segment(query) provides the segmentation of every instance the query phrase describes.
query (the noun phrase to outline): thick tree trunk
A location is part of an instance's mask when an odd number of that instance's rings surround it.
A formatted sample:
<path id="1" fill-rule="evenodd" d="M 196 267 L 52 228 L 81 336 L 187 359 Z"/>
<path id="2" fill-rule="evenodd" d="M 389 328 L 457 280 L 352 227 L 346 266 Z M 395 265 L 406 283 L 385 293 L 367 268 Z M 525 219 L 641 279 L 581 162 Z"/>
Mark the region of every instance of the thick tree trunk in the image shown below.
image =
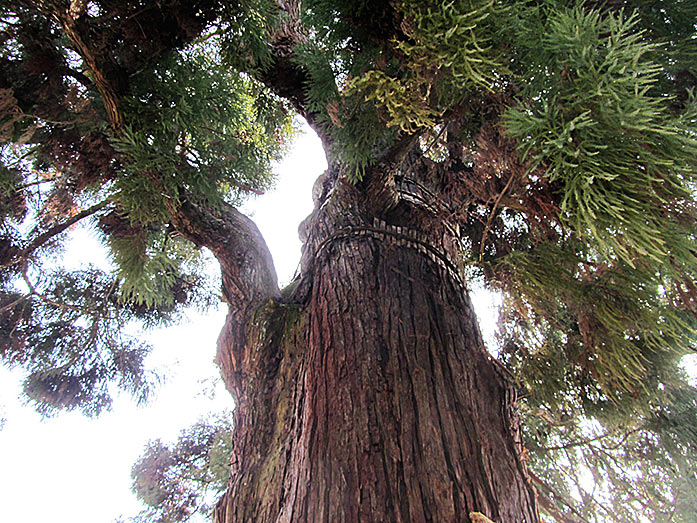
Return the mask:
<path id="1" fill-rule="evenodd" d="M 521 461 L 512 390 L 507 378 L 485 351 L 472 306 L 449 253 L 454 238 L 442 221 L 425 219 L 413 208 L 406 214 L 397 208 L 378 216 L 366 210 L 360 190 L 341 184 L 332 194 L 321 197 L 309 223 L 301 280 L 290 294 L 256 309 L 242 339 L 238 329 L 226 329 L 220 337 L 218 357 L 226 382 L 237 399 L 235 453 L 231 461 L 232 474 L 228 490 L 215 509 L 217 523 L 260 521 L 345 521 L 420 522 L 473 521 L 472 511 L 498 522 L 538 522 L 533 491 Z"/>

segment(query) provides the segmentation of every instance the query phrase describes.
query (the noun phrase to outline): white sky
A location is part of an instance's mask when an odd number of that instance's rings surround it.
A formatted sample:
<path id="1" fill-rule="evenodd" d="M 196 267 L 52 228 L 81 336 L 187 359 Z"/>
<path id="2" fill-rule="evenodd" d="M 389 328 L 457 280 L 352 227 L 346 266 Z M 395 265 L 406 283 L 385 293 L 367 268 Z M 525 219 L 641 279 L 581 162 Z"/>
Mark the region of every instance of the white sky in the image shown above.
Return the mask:
<path id="1" fill-rule="evenodd" d="M 18 398 L 23 375 L 0 366 L 0 416 L 8 420 L 0 432 L 0 520 L 15 523 L 31 523 L 42 521 L 81 523 L 112 522 L 119 517 L 135 515 L 142 507 L 130 490 L 130 469 L 149 439 L 175 440 L 178 433 L 208 412 L 232 406 L 231 398 L 220 384 L 214 385 L 218 372 L 213 363 L 216 340 L 224 319 L 223 309 L 205 315 L 190 312 L 188 320 L 177 326 L 152 332 L 147 337 L 155 348 L 147 364 L 165 373 L 166 380 L 156 397 L 146 407 L 136 407 L 128 396 L 118 397 L 112 410 L 97 419 L 86 419 L 78 413 L 66 413 L 44 421 Z M 290 282 L 297 266 L 301 249 L 296 227 L 312 210 L 311 185 L 327 166 L 320 142 L 311 131 L 297 137 L 292 153 L 278 166 L 278 180 L 274 190 L 246 204 L 243 210 L 255 220 L 270 247 L 281 284 Z M 85 252 L 85 246 L 90 244 L 87 231 L 77 231 L 71 256 L 82 264 L 92 261 L 97 264 L 104 256 L 99 252 Z M 485 333 L 492 333 L 495 319 L 495 300 L 477 291 L 477 305 Z M 216 394 L 205 394 L 214 389 Z"/>
<path id="2" fill-rule="evenodd" d="M 44 421 L 18 398 L 23 374 L 0 367 L 0 416 L 8 419 L 0 433 L 0 521 L 15 523 L 34 523 L 40 521 L 83 523 L 113 522 L 117 517 L 135 515 L 142 507 L 130 490 L 130 469 L 149 439 L 175 440 L 181 430 L 191 425 L 209 411 L 232 407 L 232 400 L 221 385 L 212 385 L 219 372 L 213 363 L 216 340 L 224 319 L 223 307 L 204 316 L 191 312 L 187 321 L 176 326 L 151 332 L 146 335 L 155 349 L 147 361 L 151 367 L 162 371 L 166 379 L 154 400 L 144 407 L 137 407 L 127 395 L 117 398 L 112 410 L 96 419 L 87 419 L 78 413 L 66 413 Z M 320 142 L 312 132 L 305 132 L 297 137 L 293 150 L 277 168 L 278 179 L 274 190 L 247 203 L 242 209 L 255 220 L 270 247 L 281 284 L 291 281 L 300 257 L 300 243 L 297 232 L 298 225 L 312 210 L 311 187 L 326 165 Z M 85 245 L 89 245 L 88 232 L 77 232 L 72 255 L 84 263 L 91 261 L 98 264 L 103 254 L 85 252 Z M 216 391 L 213 399 L 203 391 Z"/>

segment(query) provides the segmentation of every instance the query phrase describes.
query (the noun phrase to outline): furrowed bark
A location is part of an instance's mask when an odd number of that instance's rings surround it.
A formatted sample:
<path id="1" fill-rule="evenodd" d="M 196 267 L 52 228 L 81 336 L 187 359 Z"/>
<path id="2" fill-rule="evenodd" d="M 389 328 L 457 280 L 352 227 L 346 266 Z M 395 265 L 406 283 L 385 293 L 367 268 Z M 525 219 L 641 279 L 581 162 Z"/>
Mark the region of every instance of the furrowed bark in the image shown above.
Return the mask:
<path id="1" fill-rule="evenodd" d="M 534 494 L 522 462 L 512 384 L 486 354 L 470 301 L 455 266 L 456 239 L 442 221 L 427 219 L 428 212 L 415 207 L 408 214 L 405 196 L 385 214 L 378 216 L 364 205 L 370 200 L 360 188 L 339 182 L 332 192 L 322 191 L 310 221 L 304 255 L 302 279 L 289 295 L 256 310 L 246 329 L 246 344 L 235 419 L 236 427 L 229 488 L 215 510 L 214 522 L 329 521 L 472 521 L 469 513 L 479 513 L 498 523 L 538 521 Z M 235 337 L 224 332 L 218 349 L 222 354 Z M 331 184 L 331 172 L 320 185 Z"/>
<path id="2" fill-rule="evenodd" d="M 236 398 L 240 398 L 242 387 L 241 382 L 246 372 L 243 366 L 246 360 L 247 333 L 246 327 L 253 315 L 254 310 L 269 300 L 280 296 L 275 269 L 268 247 L 254 222 L 231 206 L 225 203 L 218 213 L 184 199 L 180 206 L 171 212 L 172 221 L 176 229 L 195 244 L 209 248 L 220 263 L 221 268 L 223 296 L 228 305 L 228 314 L 219 341 L 220 349 L 216 360 L 220 367 L 228 388 Z"/>
<path id="3" fill-rule="evenodd" d="M 456 267 L 459 238 L 451 226 L 434 212 L 427 173 L 401 171 L 418 138 L 406 135 L 387 151 L 361 184 L 352 186 L 331 170 L 317 187 L 317 208 L 308 221 L 300 282 L 284 295 L 280 294 L 270 254 L 255 224 L 229 205 L 215 211 L 183 198 L 180 205 L 169 210 L 173 226 L 195 244 L 208 247 L 221 263 L 223 292 L 230 309 L 218 343 L 217 363 L 236 402 L 234 446 L 229 487 L 213 513 L 215 522 L 472 521 L 485 517 L 498 523 L 538 522 L 534 493 L 522 462 L 512 385 L 486 353 L 467 292 Z M 289 15 L 278 34 L 271 35 L 272 63 L 258 78 L 285 99 L 317 129 L 327 146 L 329 139 L 307 107 L 305 91 L 306 73 L 291 58 L 294 46 L 304 37 L 297 23 L 297 0 L 279 0 L 279 7 Z M 91 70 L 115 131 L 121 127 L 117 96 L 72 23 L 85 4 L 75 1 L 76 13 L 68 12 L 64 29 Z M 45 0 L 44 4 L 68 7 L 67 3 Z M 426 170 L 424 161 L 415 170 Z"/>

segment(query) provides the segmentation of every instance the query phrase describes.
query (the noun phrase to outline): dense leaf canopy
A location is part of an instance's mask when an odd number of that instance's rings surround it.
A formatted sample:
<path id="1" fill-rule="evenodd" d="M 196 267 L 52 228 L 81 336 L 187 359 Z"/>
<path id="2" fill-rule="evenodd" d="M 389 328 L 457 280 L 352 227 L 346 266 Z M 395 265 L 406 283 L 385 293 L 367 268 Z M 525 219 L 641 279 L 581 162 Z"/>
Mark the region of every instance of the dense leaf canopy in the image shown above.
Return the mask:
<path id="1" fill-rule="evenodd" d="M 132 323 L 152 325 L 173 321 L 183 306 L 208 302 L 215 293 L 206 287 L 199 248 L 179 230 L 179 210 L 187 204 L 217 212 L 271 186 L 271 165 L 285 150 L 295 113 L 304 117 L 322 138 L 330 158 L 353 183 L 373 183 L 407 144 L 420 144 L 417 155 L 443 190 L 434 196 L 460 230 L 462 270 L 504 295 L 498 355 L 518 382 L 530 463 L 550 513 L 562 511 L 566 519 L 688 521 L 697 515 L 697 396 L 680 365 L 684 356 L 695 352 L 697 308 L 697 255 L 695 191 L 697 172 L 697 3 L 685 0 L 509 1 L 240 0 L 236 2 L 27 0 L 4 3 L 0 10 L 0 358 L 29 372 L 25 391 L 45 414 L 64 407 L 96 414 L 109 405 L 112 384 L 144 397 L 149 389 L 142 361 L 148 349 L 127 334 Z M 90 222 L 110 251 L 111 268 L 68 272 L 54 260 L 71 227 Z"/>

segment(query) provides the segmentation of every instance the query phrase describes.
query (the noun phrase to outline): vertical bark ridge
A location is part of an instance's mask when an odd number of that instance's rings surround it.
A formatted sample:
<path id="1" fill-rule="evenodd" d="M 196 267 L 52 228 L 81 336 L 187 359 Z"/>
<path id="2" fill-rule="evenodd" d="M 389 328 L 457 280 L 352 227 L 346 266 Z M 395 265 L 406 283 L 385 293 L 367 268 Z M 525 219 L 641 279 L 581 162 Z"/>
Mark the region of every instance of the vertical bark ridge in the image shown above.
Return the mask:
<path id="1" fill-rule="evenodd" d="M 287 299 L 296 304 L 271 304 L 246 327 L 245 369 L 265 369 L 274 360 L 273 372 L 259 370 L 246 374 L 242 398 L 236 411 L 238 449 L 228 491 L 216 508 L 216 522 L 468 522 L 470 512 L 480 512 L 498 523 L 537 523 L 535 500 L 516 446 L 516 421 L 511 404 L 511 386 L 486 354 L 472 306 L 455 267 L 457 240 L 447 223 L 429 218 L 428 210 L 405 208 L 411 203 L 401 202 L 387 214 L 375 216 L 360 188 L 334 181 L 329 171 L 317 189 L 316 210 L 302 227 L 305 242 L 300 283 Z M 287 307 L 300 311 L 289 315 Z"/>

